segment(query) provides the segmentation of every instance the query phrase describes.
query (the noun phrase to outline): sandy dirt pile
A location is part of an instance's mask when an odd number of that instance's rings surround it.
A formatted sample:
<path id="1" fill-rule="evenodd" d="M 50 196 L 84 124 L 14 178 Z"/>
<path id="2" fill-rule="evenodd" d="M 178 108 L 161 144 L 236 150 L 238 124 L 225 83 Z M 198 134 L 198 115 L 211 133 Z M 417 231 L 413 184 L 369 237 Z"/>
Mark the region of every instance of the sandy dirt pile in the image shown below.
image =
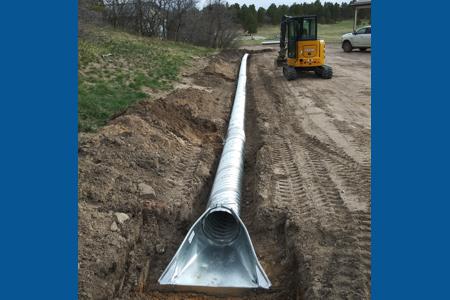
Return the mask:
<path id="1" fill-rule="evenodd" d="M 333 67 L 335 76 L 330 81 L 306 74 L 296 81 L 285 81 L 280 70 L 274 66 L 275 49 L 252 48 L 248 66 L 245 169 L 241 218 L 247 226 L 259 259 L 273 285 L 269 291 L 249 291 L 236 299 L 370 299 L 370 106 L 370 53 L 344 53 L 337 47 L 327 45 L 328 63 Z M 186 74 L 176 91 L 156 101 L 139 103 L 112 121 L 98 133 L 80 136 L 79 153 L 79 299 L 212 299 L 210 295 L 171 291 L 158 285 L 157 280 L 177 249 L 189 228 L 204 210 L 222 148 L 222 143 L 233 98 L 236 76 L 242 51 L 220 53 L 197 71 Z"/>

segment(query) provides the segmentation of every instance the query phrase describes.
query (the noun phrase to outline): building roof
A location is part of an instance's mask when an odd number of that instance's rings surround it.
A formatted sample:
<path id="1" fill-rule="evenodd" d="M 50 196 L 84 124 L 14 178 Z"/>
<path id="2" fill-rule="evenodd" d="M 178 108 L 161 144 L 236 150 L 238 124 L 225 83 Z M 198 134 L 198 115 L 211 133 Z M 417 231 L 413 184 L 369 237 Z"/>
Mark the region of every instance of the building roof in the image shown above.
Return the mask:
<path id="1" fill-rule="evenodd" d="M 357 1 L 349 5 L 356 7 L 363 7 L 361 6 L 370 7 L 371 5 L 371 0 L 357 0 Z"/>

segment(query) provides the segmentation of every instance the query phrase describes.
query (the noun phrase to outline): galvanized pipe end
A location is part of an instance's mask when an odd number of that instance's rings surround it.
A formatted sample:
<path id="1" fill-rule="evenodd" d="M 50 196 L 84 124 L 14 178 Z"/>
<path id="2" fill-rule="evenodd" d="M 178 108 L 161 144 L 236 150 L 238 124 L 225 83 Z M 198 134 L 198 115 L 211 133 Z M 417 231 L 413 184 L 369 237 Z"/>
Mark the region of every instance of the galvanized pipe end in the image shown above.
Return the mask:
<path id="1" fill-rule="evenodd" d="M 217 207 L 208 209 L 195 223 L 189 231 L 177 252 L 160 278 L 159 283 L 163 285 L 171 285 L 185 287 L 235 288 L 241 289 L 254 288 L 261 288 L 268 289 L 271 285 L 258 260 L 246 228 L 239 216 L 232 210 L 225 207 Z"/>
<path id="2" fill-rule="evenodd" d="M 204 218 L 202 224 L 204 233 L 212 242 L 223 245 L 230 244 L 238 238 L 240 231 L 240 225 L 238 220 L 234 216 L 230 209 L 219 207 L 209 210 L 208 214 Z"/>

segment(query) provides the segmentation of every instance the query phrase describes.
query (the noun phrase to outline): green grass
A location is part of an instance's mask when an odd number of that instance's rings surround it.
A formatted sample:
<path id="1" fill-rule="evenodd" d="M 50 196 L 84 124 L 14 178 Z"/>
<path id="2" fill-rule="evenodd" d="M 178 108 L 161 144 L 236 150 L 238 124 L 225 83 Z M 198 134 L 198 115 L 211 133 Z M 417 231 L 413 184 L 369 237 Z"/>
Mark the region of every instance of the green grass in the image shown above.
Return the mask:
<path id="1" fill-rule="evenodd" d="M 340 42 L 341 36 L 345 33 L 352 32 L 353 28 L 353 20 L 346 20 L 331 24 L 318 24 L 318 37 L 325 40 L 325 42 L 330 43 L 335 43 Z M 266 38 L 263 40 L 246 40 L 240 41 L 240 45 L 257 45 L 266 40 L 278 40 L 280 30 L 279 25 L 265 25 L 260 27 L 255 35 L 262 36 Z M 357 27 L 361 27 L 367 25 L 368 21 L 364 21 Z"/>
<path id="2" fill-rule="evenodd" d="M 105 124 L 109 118 L 136 102 L 150 97 L 143 89 L 168 90 L 172 88 L 173 81 L 177 79 L 181 68 L 192 63 L 194 58 L 212 53 L 212 49 L 198 47 L 182 43 L 169 42 L 156 39 L 141 37 L 115 30 L 95 27 L 90 27 L 79 39 L 78 45 L 79 73 L 78 101 L 79 127 L 79 131 L 94 131 Z"/>

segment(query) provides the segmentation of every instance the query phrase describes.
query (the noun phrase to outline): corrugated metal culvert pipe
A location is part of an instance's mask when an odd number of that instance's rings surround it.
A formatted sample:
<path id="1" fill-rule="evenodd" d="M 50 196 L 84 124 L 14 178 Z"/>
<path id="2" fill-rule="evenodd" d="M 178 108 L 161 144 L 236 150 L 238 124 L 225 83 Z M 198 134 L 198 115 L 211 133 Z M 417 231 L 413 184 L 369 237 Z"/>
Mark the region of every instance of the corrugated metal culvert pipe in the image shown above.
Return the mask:
<path id="1" fill-rule="evenodd" d="M 240 210 L 242 180 L 244 167 L 244 157 L 245 135 L 244 127 L 245 121 L 247 53 L 242 59 L 234 102 L 224 147 L 206 210 L 191 228 L 171 261 L 159 279 L 160 284 L 167 285 L 177 285 L 201 289 L 201 287 L 224 288 L 269 288 L 271 284 L 258 260 L 247 230 L 239 216 Z"/>

